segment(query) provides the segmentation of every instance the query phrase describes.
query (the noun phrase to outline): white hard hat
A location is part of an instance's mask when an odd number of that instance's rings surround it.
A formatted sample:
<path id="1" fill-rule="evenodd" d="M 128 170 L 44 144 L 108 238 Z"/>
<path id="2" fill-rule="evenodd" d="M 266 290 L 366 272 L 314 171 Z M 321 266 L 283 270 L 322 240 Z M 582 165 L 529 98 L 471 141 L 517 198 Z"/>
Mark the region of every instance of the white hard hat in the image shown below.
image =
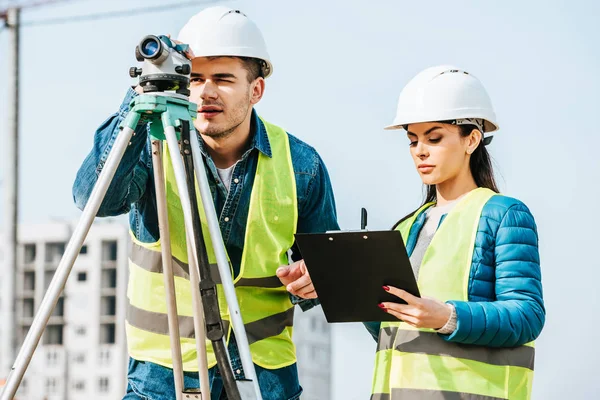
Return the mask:
<path id="1" fill-rule="evenodd" d="M 482 134 L 492 132 L 499 129 L 490 99 L 485 89 L 479 80 L 469 73 L 454 66 L 445 65 L 428 68 L 416 75 L 404 88 L 400 94 L 398 102 L 397 113 L 392 125 L 386 127 L 385 129 L 401 129 L 410 124 L 426 122 L 443 121 L 451 121 L 455 124 L 473 124 L 482 129 Z M 491 141 L 491 136 L 487 141 Z"/>
<path id="2" fill-rule="evenodd" d="M 264 61 L 262 68 L 264 77 L 271 75 L 273 70 L 262 34 L 254 22 L 249 19 L 245 14 L 238 10 L 222 6 L 208 7 L 192 17 L 180 31 L 177 39 L 184 44 L 188 44 L 196 57 L 231 56 L 256 58 Z"/>

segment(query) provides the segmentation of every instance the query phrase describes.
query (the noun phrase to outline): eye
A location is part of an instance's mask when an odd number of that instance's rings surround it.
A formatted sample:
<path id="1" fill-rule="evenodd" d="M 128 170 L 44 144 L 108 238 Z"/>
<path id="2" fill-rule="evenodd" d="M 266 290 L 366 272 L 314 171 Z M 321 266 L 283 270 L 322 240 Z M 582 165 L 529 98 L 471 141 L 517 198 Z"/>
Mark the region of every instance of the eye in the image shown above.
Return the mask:
<path id="1" fill-rule="evenodd" d="M 417 145 L 416 144 L 419 142 L 417 141 L 410 141 L 409 146 L 409 147 L 413 147 Z"/>
<path id="2" fill-rule="evenodd" d="M 432 143 L 439 143 L 441 141 L 441 137 L 437 138 L 429 138 L 429 141 Z"/>
<path id="3" fill-rule="evenodd" d="M 194 77 L 196 78 L 191 78 L 190 81 L 192 83 L 202 83 L 203 81 L 203 79 L 198 77 Z"/>

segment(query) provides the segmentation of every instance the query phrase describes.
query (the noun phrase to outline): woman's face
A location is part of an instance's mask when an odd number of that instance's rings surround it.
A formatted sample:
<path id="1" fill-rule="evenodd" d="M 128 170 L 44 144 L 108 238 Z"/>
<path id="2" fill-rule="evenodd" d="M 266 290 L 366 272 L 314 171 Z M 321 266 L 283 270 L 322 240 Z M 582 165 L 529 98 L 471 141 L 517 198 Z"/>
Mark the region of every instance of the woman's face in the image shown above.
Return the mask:
<path id="1" fill-rule="evenodd" d="M 407 130 L 407 136 L 410 142 L 410 151 L 417 170 L 424 184 L 429 185 L 437 185 L 456 178 L 464 172 L 469 172 L 469 166 L 470 156 L 477 147 L 481 139 L 481 134 L 476 129 L 467 137 L 461 136 L 459 126 L 436 122 L 409 124 Z"/>

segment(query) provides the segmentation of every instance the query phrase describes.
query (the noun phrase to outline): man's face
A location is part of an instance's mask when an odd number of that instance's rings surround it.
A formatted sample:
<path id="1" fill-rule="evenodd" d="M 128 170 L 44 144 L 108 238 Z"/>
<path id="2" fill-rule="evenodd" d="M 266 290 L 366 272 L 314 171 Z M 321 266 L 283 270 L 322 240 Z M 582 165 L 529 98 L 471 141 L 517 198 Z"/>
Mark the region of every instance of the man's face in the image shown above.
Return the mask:
<path id="1" fill-rule="evenodd" d="M 255 99 L 256 84 L 262 77 L 248 83 L 247 72 L 241 59 L 230 57 L 200 57 L 192 60 L 192 68 L 190 90 L 190 101 L 198 103 L 198 116 L 194 123 L 195 128 L 202 134 L 216 139 L 228 136 L 250 116 L 252 107 L 260 98 Z"/>

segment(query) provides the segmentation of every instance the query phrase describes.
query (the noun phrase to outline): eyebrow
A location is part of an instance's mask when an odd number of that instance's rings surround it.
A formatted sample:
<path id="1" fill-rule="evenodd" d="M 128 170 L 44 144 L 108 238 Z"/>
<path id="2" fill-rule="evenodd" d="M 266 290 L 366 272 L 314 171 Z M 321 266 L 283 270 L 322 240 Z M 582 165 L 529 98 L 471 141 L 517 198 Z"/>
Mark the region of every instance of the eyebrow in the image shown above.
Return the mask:
<path id="1" fill-rule="evenodd" d="M 433 132 L 433 131 L 437 129 L 441 129 L 442 127 L 439 126 L 435 126 L 427 130 L 424 134 L 426 136 Z M 416 136 L 418 135 L 412 132 L 408 131 L 407 130 L 407 135 L 412 136 Z"/>
<path id="2" fill-rule="evenodd" d="M 237 79 L 237 78 L 234 74 L 228 73 L 217 73 L 210 76 L 213 78 L 222 78 L 233 79 Z M 200 78 L 204 77 L 204 74 L 191 72 L 191 77 L 194 78 Z"/>

